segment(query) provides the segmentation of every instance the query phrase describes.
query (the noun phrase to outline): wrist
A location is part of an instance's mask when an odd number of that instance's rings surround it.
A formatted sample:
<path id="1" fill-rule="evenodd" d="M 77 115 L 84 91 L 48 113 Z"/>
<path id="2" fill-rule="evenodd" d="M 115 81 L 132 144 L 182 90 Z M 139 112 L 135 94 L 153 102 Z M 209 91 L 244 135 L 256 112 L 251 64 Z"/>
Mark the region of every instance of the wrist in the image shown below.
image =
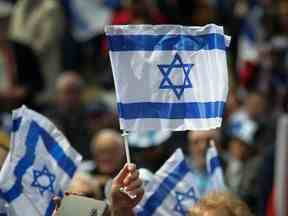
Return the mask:
<path id="1" fill-rule="evenodd" d="M 133 210 L 129 208 L 113 208 L 113 206 L 111 206 L 111 216 L 124 216 L 122 215 L 129 216 L 134 216 Z"/>

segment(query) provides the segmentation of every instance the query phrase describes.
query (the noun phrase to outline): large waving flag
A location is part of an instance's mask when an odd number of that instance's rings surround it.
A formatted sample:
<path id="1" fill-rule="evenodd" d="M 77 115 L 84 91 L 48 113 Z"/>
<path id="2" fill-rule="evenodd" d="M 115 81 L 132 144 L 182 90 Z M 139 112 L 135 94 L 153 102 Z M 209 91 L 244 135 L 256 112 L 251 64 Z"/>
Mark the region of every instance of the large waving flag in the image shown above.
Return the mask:
<path id="1" fill-rule="evenodd" d="M 224 176 L 220 161 L 220 159 L 216 148 L 214 143 L 212 142 L 210 146 L 207 151 L 206 158 L 207 168 L 208 174 L 210 177 L 210 186 L 208 190 L 209 191 L 225 191 L 226 189 L 224 181 Z"/>
<path id="2" fill-rule="evenodd" d="M 145 193 L 144 197 L 140 203 L 135 209 L 136 216 L 146 216 L 150 215 L 159 216 L 168 215 L 183 216 L 187 215 L 188 210 L 192 207 L 199 198 L 199 194 L 193 180 L 193 176 L 185 160 L 182 150 L 178 149 L 176 151 L 160 169 L 156 173 L 154 177 L 148 184 L 145 188 Z"/>
<path id="3" fill-rule="evenodd" d="M 81 156 L 72 148 L 67 140 L 57 128 L 45 117 L 23 106 L 23 107 L 13 112 L 13 131 L 11 137 L 11 150 L 1 170 L 0 177 L 0 195 L 8 204 L 8 211 L 11 215 L 16 216 L 30 215 L 33 216 L 51 216 L 54 209 L 53 203 L 51 199 L 53 195 L 58 195 L 62 196 L 75 172 L 81 160 Z"/>
<path id="4" fill-rule="evenodd" d="M 141 25 L 107 26 L 106 31 L 110 52 L 110 56 L 116 91 L 118 110 L 121 128 L 130 131 L 163 130 L 205 130 L 221 126 L 224 105 L 226 100 L 228 89 L 228 81 L 226 57 L 226 49 L 229 45 L 231 39 L 224 34 L 223 28 L 213 24 L 202 27 L 186 27 L 178 25 Z"/>

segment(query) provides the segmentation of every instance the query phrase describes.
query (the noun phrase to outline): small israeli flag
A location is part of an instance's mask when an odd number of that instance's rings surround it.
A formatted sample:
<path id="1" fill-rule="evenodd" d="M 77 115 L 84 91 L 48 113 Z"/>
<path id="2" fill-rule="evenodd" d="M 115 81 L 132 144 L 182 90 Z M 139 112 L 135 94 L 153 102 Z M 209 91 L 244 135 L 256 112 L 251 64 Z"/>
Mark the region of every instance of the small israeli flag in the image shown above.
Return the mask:
<path id="1" fill-rule="evenodd" d="M 211 144 L 207 151 L 206 157 L 207 169 L 208 173 L 210 177 L 210 183 L 209 192 L 216 191 L 225 191 L 226 189 L 224 181 L 224 176 L 220 161 L 220 159 L 216 148 L 214 142 L 211 142 Z"/>
<path id="2" fill-rule="evenodd" d="M 145 188 L 145 193 L 144 197 L 140 203 L 135 209 L 136 216 L 161 216 L 166 215 L 185 216 L 198 199 L 199 198 L 199 194 L 193 180 L 193 176 L 185 160 L 182 150 L 178 149 L 176 151 L 156 173 L 154 177 L 148 184 Z"/>
<path id="3" fill-rule="evenodd" d="M 121 129 L 129 131 L 166 130 L 206 130 L 221 126 L 223 111 L 228 91 L 228 78 L 226 56 L 226 49 L 229 45 L 231 39 L 224 34 L 223 27 L 212 24 L 201 27 L 186 27 L 178 25 L 141 25 L 107 26 L 106 31 L 110 52 L 110 56 L 116 89 L 117 103 Z"/>
<path id="4" fill-rule="evenodd" d="M 8 209 L 9 215 L 18 216 L 51 216 L 54 209 L 54 205 L 52 201 L 52 195 L 62 196 L 74 174 L 81 160 L 81 156 L 72 148 L 67 140 L 59 130 L 45 117 L 23 106 L 22 108 L 13 111 L 13 131 L 11 137 L 11 150 L 0 172 L 0 192 L 1 198 L 5 200 L 8 204 Z"/>

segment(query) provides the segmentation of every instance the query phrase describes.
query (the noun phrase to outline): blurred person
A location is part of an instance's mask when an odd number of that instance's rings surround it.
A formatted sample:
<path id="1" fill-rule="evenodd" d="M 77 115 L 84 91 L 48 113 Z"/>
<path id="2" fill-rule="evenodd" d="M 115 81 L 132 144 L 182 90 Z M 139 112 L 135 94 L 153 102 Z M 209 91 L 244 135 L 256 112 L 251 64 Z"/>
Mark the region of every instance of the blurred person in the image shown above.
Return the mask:
<path id="1" fill-rule="evenodd" d="M 111 74 L 109 73 L 108 63 L 108 59 L 103 57 L 103 53 L 104 29 L 105 25 L 111 24 L 112 12 L 110 8 L 106 6 L 104 1 L 86 0 L 87 1 L 77 0 L 62 0 L 62 5 L 66 13 L 66 24 L 65 33 L 62 42 L 62 48 L 63 52 L 62 55 L 63 71 L 76 71 L 82 73 L 89 71 L 92 74 L 91 79 L 101 85 L 103 78 L 106 82 L 107 73 L 109 76 L 109 83 L 111 80 Z M 97 77 L 97 79 L 93 78 Z"/>
<path id="2" fill-rule="evenodd" d="M 254 185 L 257 185 L 257 172 L 259 168 L 260 161 L 257 149 L 255 142 L 255 134 L 257 130 L 257 124 L 250 120 L 245 119 L 238 123 L 237 127 L 234 128 L 232 132 L 232 137 L 228 144 L 227 165 L 226 170 L 226 174 L 227 185 L 229 189 L 235 193 L 242 199 L 247 202 L 249 206 L 255 210 L 256 205 L 257 187 Z"/>
<path id="3" fill-rule="evenodd" d="M 35 61 L 38 61 L 39 69 L 43 75 L 46 86 L 44 94 L 38 99 L 43 101 L 45 97 L 45 100 L 48 96 L 52 96 L 52 92 L 56 77 L 61 70 L 60 65 L 60 39 L 63 32 L 63 14 L 61 6 L 58 0 L 19 0 L 16 4 L 11 18 L 10 27 L 10 38 L 15 45 L 15 53 L 21 53 L 23 46 L 32 50 L 29 51 L 35 55 Z"/>
<path id="4" fill-rule="evenodd" d="M 104 128 L 112 128 L 116 129 L 119 128 L 119 122 L 118 118 L 117 113 L 113 110 L 105 103 L 98 100 L 96 101 L 90 102 L 87 106 L 87 112 L 88 116 L 87 119 L 87 123 L 89 130 L 93 134 Z"/>
<path id="5" fill-rule="evenodd" d="M 209 143 L 211 139 L 217 139 L 217 132 L 213 130 L 209 131 L 192 131 L 188 133 L 188 155 L 187 160 L 189 165 L 190 165 L 192 173 L 193 174 L 195 183 L 199 191 L 200 195 L 200 196 L 204 195 L 207 191 L 209 187 L 209 179 L 210 179 L 207 171 L 206 160 L 206 153 L 209 146 Z"/>
<path id="6" fill-rule="evenodd" d="M 43 87 L 43 81 L 39 70 L 38 63 L 36 58 L 28 47 L 23 46 L 10 41 L 8 36 L 10 17 L 12 13 L 13 7 L 11 3 L 0 1 L 0 106 L 0 112 L 8 111 L 24 103 L 30 107 L 36 104 L 34 102 L 35 97 Z"/>
<path id="7" fill-rule="evenodd" d="M 250 211 L 247 205 L 242 201 L 232 194 L 227 192 L 213 192 L 204 197 L 190 209 L 189 216 L 251 216 L 253 215 Z"/>
<path id="8" fill-rule="evenodd" d="M 95 163 L 95 168 L 91 172 L 91 173 L 95 180 L 98 184 L 98 188 L 102 193 L 99 199 L 103 199 L 105 196 L 104 189 L 105 191 L 105 186 L 109 179 L 115 177 L 125 162 L 125 151 L 124 147 L 123 140 L 120 133 L 114 130 L 110 129 L 103 129 L 96 134 L 92 140 L 91 145 L 91 151 L 93 159 Z"/>
<path id="9" fill-rule="evenodd" d="M 256 92 L 253 92 L 248 94 L 246 98 L 245 97 L 243 106 L 233 113 L 228 120 L 228 130 L 231 130 L 227 133 L 232 132 L 233 128 L 237 128 L 238 124 L 245 120 L 250 121 L 251 121 L 256 124 L 257 124 L 261 121 L 263 121 L 263 117 L 265 113 L 266 105 L 266 101 L 264 96 L 260 93 Z"/>
<path id="10" fill-rule="evenodd" d="M 91 147 L 91 153 L 96 165 L 96 169 L 91 173 L 97 176 L 97 173 L 109 176 L 115 176 L 119 171 L 125 162 L 125 152 L 123 140 L 121 134 L 115 130 L 111 129 L 102 129 L 96 134 L 92 140 Z"/>
<path id="11" fill-rule="evenodd" d="M 71 72 L 67 72 L 61 74 L 57 79 L 55 89 L 55 93 L 54 102 L 51 107 L 46 110 L 46 113 L 61 129 L 67 137 L 73 147 L 82 155 L 84 159 L 89 159 L 89 143 L 90 137 L 89 132 L 87 126 L 87 111 L 84 103 L 82 99 L 85 87 L 85 82 L 79 74 Z"/>
<path id="12" fill-rule="evenodd" d="M 194 1 L 196 2 L 194 12 L 195 13 L 191 13 L 191 24 L 193 25 L 200 26 L 208 24 L 214 22 L 217 18 L 217 12 L 215 7 L 211 3 L 211 1 L 207 0 L 197 0 L 199 1 Z"/>
<path id="13" fill-rule="evenodd" d="M 106 209 L 103 215 L 121 216 L 125 215 L 130 216 L 134 216 L 133 209 L 141 200 L 144 194 L 143 183 L 139 177 L 139 173 L 136 168 L 135 164 L 126 164 L 119 172 L 114 178 L 112 182 L 111 193 L 109 199 L 110 204 L 108 207 L 103 201 L 101 205 L 106 205 Z M 53 215 L 54 216 L 59 216 L 58 210 L 60 205 L 58 198 L 58 204 Z M 120 188 L 126 188 L 126 193 L 121 192 Z M 127 194 L 132 195 L 136 197 L 135 199 L 131 199 Z"/>

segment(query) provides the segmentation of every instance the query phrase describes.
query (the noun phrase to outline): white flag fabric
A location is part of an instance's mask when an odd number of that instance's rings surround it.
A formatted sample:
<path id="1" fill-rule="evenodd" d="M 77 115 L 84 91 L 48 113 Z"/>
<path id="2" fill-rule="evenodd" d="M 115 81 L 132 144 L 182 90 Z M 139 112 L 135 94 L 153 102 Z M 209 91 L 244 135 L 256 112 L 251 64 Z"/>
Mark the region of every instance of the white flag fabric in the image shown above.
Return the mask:
<path id="1" fill-rule="evenodd" d="M 72 148 L 67 140 L 57 128 L 45 117 L 23 106 L 13 112 L 13 127 L 11 137 L 11 150 L 0 172 L 0 195 L 8 204 L 8 212 L 14 212 L 10 215 L 17 216 L 51 216 L 54 209 L 54 205 L 52 201 L 52 195 L 62 196 L 75 172 L 81 160 L 81 156 Z"/>
<path id="2" fill-rule="evenodd" d="M 188 210 L 192 207 L 199 198 L 199 194 L 193 180 L 193 176 L 185 160 L 182 150 L 178 149 L 176 151 L 165 163 L 156 173 L 152 179 L 145 188 L 145 193 L 144 197 L 140 203 L 135 209 L 136 216 L 161 216 L 166 215 L 183 216 L 187 215 Z"/>
<path id="3" fill-rule="evenodd" d="M 207 168 L 208 174 L 210 177 L 210 185 L 208 190 L 209 192 L 216 191 L 225 191 L 226 189 L 224 181 L 224 176 L 220 161 L 220 159 L 216 148 L 215 145 L 211 145 L 208 149 L 207 151 L 206 158 Z"/>
<path id="4" fill-rule="evenodd" d="M 166 130 L 207 130 L 221 126 L 223 111 L 228 91 L 228 78 L 226 56 L 226 50 L 230 42 L 230 37 L 226 36 L 222 27 L 212 24 L 201 27 L 186 27 L 178 25 L 141 25 L 107 26 L 105 30 L 108 39 L 109 51 L 114 79 L 116 89 L 117 103 L 121 129 L 129 131 Z"/>

